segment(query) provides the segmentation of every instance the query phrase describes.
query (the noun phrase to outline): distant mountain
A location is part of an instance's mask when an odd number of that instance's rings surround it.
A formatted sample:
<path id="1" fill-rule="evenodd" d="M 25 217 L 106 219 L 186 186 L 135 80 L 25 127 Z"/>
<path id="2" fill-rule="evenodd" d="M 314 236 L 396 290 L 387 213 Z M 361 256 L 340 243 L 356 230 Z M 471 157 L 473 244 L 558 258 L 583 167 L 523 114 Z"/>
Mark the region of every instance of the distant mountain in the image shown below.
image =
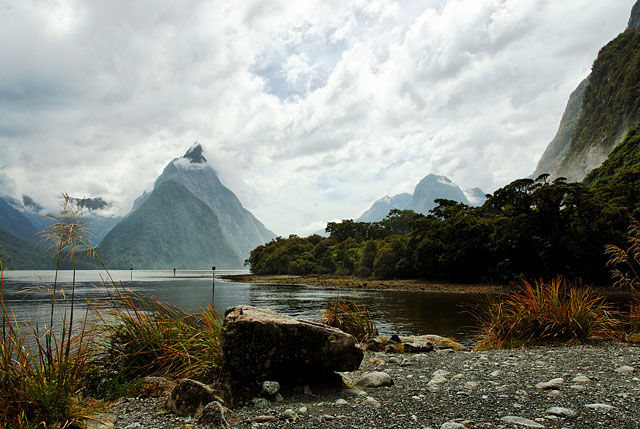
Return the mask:
<path id="1" fill-rule="evenodd" d="M 20 238 L 4 229 L 0 228 L 0 260 L 2 260 L 3 268 L 8 270 L 15 269 L 51 269 L 55 268 L 55 262 L 50 256 L 46 254 L 44 250 L 35 246 L 33 242 L 27 241 Z"/>
<path id="2" fill-rule="evenodd" d="M 415 188 L 413 194 L 409 194 L 405 193 L 396 195 L 392 197 L 387 196 L 377 201 L 356 220 L 362 222 L 375 222 L 383 220 L 388 214 L 390 210 L 395 209 L 403 210 L 409 209 L 422 214 L 428 215 L 430 210 L 436 206 L 435 199 L 447 199 L 473 206 L 479 206 L 483 204 L 486 199 L 486 194 L 479 188 L 475 188 L 462 190 L 461 188 L 446 177 L 433 174 L 429 174 L 422 179 Z"/>
<path id="3" fill-rule="evenodd" d="M 220 182 L 215 172 L 207 162 L 202 147 L 195 143 L 182 157 L 172 160 L 157 179 L 151 193 L 146 192 L 135 201 L 132 211 L 108 233 L 101 244 L 101 252 L 108 266 L 114 268 L 127 268 L 131 265 L 142 269 L 167 268 L 205 268 L 213 266 L 224 268 L 242 268 L 244 260 L 254 248 L 275 238 L 275 234 L 270 231 L 247 210 L 242 205 L 236 196 Z"/>
<path id="4" fill-rule="evenodd" d="M 6 198 L 0 198 L 0 227 L 11 234 L 26 241 L 33 242 L 37 241 L 37 237 L 35 236 L 39 230 L 34 225 L 25 214 L 14 207 L 17 201 Z"/>
<path id="5" fill-rule="evenodd" d="M 467 205 L 471 205 L 461 188 L 446 177 L 433 174 L 429 174 L 422 179 L 416 186 L 410 202 L 407 208 L 416 212 L 428 215 L 430 210 L 436 207 L 435 199 L 447 199 L 456 201 Z"/>
<path id="6" fill-rule="evenodd" d="M 242 255 L 236 253 L 225 239 L 217 217 L 207 205 L 188 191 L 184 185 L 174 181 L 157 183 L 153 191 L 143 204 L 113 228 L 101 243 L 99 253 L 108 267 L 118 269 L 133 267 L 140 269 L 165 269 L 169 268 L 190 269 L 206 269 L 216 265 L 223 268 L 232 268 L 242 266 L 243 260 Z"/>
<path id="7" fill-rule="evenodd" d="M 633 7 L 627 30 L 619 35 L 600 50 L 589 77 L 582 82 L 571 95 L 557 133 L 545 151 L 533 174 L 534 178 L 541 174 L 549 173 L 551 178 L 564 177 L 571 181 L 580 181 L 593 169 L 601 165 L 616 146 L 625 139 L 630 130 L 640 121 L 640 22 L 640 0 Z"/>
<path id="8" fill-rule="evenodd" d="M 396 209 L 403 210 L 407 208 L 412 198 L 411 194 L 403 193 L 392 197 L 386 196 L 374 202 L 372 206 L 357 219 L 358 222 L 377 222 L 385 218 L 391 210 Z"/>
<path id="9" fill-rule="evenodd" d="M 195 196 L 204 202 L 214 213 L 217 217 L 225 239 L 238 255 L 247 258 L 252 250 L 256 247 L 267 242 L 277 236 L 269 230 L 247 210 L 243 206 L 234 193 L 224 186 L 220 181 L 212 167 L 207 163 L 201 145 L 195 143 L 183 156 L 170 162 L 156 181 L 156 185 L 168 181 L 174 181 L 182 184 Z"/>

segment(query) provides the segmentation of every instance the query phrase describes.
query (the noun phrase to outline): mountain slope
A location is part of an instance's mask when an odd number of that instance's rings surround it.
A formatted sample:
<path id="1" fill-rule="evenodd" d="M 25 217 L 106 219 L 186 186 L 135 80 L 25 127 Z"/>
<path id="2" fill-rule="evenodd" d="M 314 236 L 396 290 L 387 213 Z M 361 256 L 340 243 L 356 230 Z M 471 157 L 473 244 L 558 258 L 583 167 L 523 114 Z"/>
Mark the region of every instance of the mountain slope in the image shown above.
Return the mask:
<path id="1" fill-rule="evenodd" d="M 27 241 L 34 242 L 38 239 L 34 237 L 38 231 L 31 221 L 21 212 L 16 209 L 4 198 L 0 198 L 0 228 L 2 228 L 15 236 Z"/>
<path id="2" fill-rule="evenodd" d="M 407 208 L 411 200 L 411 194 L 403 193 L 392 197 L 386 196 L 374 202 L 372 206 L 357 219 L 358 222 L 377 222 L 383 220 L 388 215 L 391 210 L 396 209 L 403 210 Z"/>
<path id="3" fill-rule="evenodd" d="M 156 185 L 153 191 L 140 207 L 125 218 L 108 233 L 101 243 L 99 252 L 109 268 L 118 269 L 133 267 L 140 269 L 167 269 L 171 268 L 190 269 L 207 269 L 214 265 L 223 268 L 237 268 L 242 266 L 243 258 L 233 250 L 224 237 L 217 217 L 205 203 L 196 197 L 183 185 L 174 181 L 164 181 Z"/>
<path id="4" fill-rule="evenodd" d="M 444 176 L 429 174 L 422 179 L 416 186 L 411 200 L 407 208 L 416 212 L 428 215 L 430 210 L 436 206 L 435 199 L 447 199 L 456 201 L 468 205 L 470 204 L 460 187 Z"/>
<path id="5" fill-rule="evenodd" d="M 545 152 L 534 174 L 550 173 L 553 178 L 562 176 L 571 181 L 580 181 L 594 168 L 598 167 L 618 144 L 624 140 L 628 133 L 640 120 L 640 28 L 640 0 L 633 7 L 627 30 L 619 35 L 600 50 L 585 88 L 579 112 L 576 117 L 575 109 L 581 90 L 580 85 L 573 93 L 566 110 L 558 133 Z M 565 139 L 570 130 L 570 139 Z"/>
<path id="6" fill-rule="evenodd" d="M 199 144 L 194 144 L 182 158 L 175 159 L 169 163 L 156 181 L 156 185 L 169 181 L 174 181 L 182 184 L 195 196 L 204 202 L 216 215 L 225 238 L 229 246 L 233 248 L 236 253 L 246 258 L 254 248 L 267 242 L 277 236 L 269 230 L 247 210 L 243 206 L 234 193 L 227 188 L 221 183 L 214 170 L 207 164 L 202 148 Z"/>

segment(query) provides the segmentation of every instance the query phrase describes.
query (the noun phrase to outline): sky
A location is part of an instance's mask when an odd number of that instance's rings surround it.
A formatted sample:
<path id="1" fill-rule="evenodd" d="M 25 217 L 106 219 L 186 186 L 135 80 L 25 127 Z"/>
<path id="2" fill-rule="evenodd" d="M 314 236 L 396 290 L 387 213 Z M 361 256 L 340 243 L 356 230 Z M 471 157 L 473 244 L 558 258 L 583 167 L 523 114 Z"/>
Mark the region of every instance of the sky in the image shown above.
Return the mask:
<path id="1" fill-rule="evenodd" d="M 412 191 L 420 179 L 430 173 L 445 175 L 463 188 L 481 187 L 487 193 L 532 173 L 547 144 L 555 134 L 570 93 L 587 76 L 600 48 L 625 29 L 634 0 L 510 0 L 336 1 L 244 0 L 236 2 L 135 0 L 0 0 L 0 194 L 12 196 L 28 195 L 48 209 L 54 208 L 62 191 L 77 197 L 102 197 L 112 203 L 111 214 L 127 214 L 137 196 L 153 187 L 153 182 L 171 160 L 182 155 L 197 140 L 222 181 L 258 219 L 278 235 L 306 234 L 322 229 L 328 221 L 359 217 L 377 198 Z"/>

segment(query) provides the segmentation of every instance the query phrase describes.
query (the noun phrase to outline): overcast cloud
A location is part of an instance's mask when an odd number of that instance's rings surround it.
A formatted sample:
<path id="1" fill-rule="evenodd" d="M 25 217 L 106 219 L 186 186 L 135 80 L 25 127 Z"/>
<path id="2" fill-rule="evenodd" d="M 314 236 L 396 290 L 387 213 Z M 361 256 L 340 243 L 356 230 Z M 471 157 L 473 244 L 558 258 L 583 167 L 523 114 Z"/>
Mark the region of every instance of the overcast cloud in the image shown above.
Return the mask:
<path id="1" fill-rule="evenodd" d="M 44 206 L 54 207 L 61 191 L 80 197 L 104 197 L 120 215 L 129 211 L 135 198 L 151 186 L 166 164 L 198 141 L 221 179 L 266 226 L 280 235 L 305 234 L 322 228 L 327 221 L 358 217 L 376 198 L 410 191 L 428 173 L 443 174 L 463 187 L 480 187 L 487 192 L 532 173 L 541 154 L 556 131 L 569 94 L 588 73 L 599 49 L 625 28 L 634 0 L 530 0 L 316 1 L 260 0 L 235 2 L 130 0 L 76 1 L 0 0 L 0 194 L 28 195 Z"/>

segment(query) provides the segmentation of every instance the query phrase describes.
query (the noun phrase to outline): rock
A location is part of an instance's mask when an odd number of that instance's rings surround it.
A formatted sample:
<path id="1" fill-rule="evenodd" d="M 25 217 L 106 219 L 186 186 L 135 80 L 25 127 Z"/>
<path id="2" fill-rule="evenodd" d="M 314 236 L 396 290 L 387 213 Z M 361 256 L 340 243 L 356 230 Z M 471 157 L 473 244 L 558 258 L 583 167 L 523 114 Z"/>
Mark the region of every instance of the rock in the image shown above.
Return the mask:
<path id="1" fill-rule="evenodd" d="M 382 372 L 371 372 L 366 374 L 357 381 L 356 382 L 356 386 L 371 387 L 376 387 L 389 386 L 393 385 L 393 381 L 389 374 Z"/>
<path id="2" fill-rule="evenodd" d="M 448 371 L 442 370 L 439 370 L 435 371 L 432 378 L 431 379 L 428 383 L 429 387 L 430 386 L 441 384 L 446 382 L 449 380 L 445 377 L 450 373 Z"/>
<path id="3" fill-rule="evenodd" d="M 593 403 L 591 404 L 586 404 L 585 407 L 596 410 L 604 411 L 608 411 L 614 409 L 615 407 L 611 405 L 607 404 L 597 403 Z"/>
<path id="4" fill-rule="evenodd" d="M 298 412 L 302 414 L 309 412 L 308 411 L 308 410 L 306 406 L 303 406 L 298 409 Z"/>
<path id="5" fill-rule="evenodd" d="M 629 374 L 633 373 L 635 369 L 633 367 L 624 365 L 614 370 L 618 373 L 621 374 Z"/>
<path id="6" fill-rule="evenodd" d="M 221 335 L 221 345 L 224 369 L 234 389 L 255 390 L 255 384 L 264 380 L 291 381 L 311 380 L 318 381 L 325 381 L 327 373 L 356 370 L 360 365 L 363 355 L 352 336 L 341 331 L 318 323 L 303 321 L 268 310 L 247 306 L 230 307 L 226 312 Z"/>
<path id="7" fill-rule="evenodd" d="M 546 413 L 552 415 L 565 418 L 574 418 L 578 416 L 577 412 L 571 409 L 562 407 L 552 407 L 548 409 L 547 408 Z"/>
<path id="8" fill-rule="evenodd" d="M 556 378 L 546 382 L 542 382 L 538 383 L 535 387 L 540 390 L 544 390 L 559 389 L 562 384 L 564 383 L 564 379 L 562 378 Z"/>
<path id="9" fill-rule="evenodd" d="M 584 385 L 580 384 L 573 384 L 569 386 L 572 389 L 580 391 L 585 390 L 586 388 Z"/>
<path id="10" fill-rule="evenodd" d="M 296 413 L 291 409 L 287 409 L 281 413 L 280 416 L 281 417 L 285 419 L 290 420 L 294 422 L 299 418 L 298 414 Z"/>
<path id="11" fill-rule="evenodd" d="M 253 398 L 251 401 L 255 407 L 260 408 L 268 408 L 269 406 L 270 405 L 268 400 L 264 398 L 260 397 L 255 397 L 257 398 Z"/>
<path id="12" fill-rule="evenodd" d="M 381 408 L 381 403 L 373 398 L 371 397 L 367 397 L 363 403 L 363 404 L 374 407 L 375 408 Z"/>
<path id="13" fill-rule="evenodd" d="M 284 398 L 283 397 L 280 393 L 276 393 L 274 396 L 274 400 L 279 403 L 284 402 Z"/>
<path id="14" fill-rule="evenodd" d="M 501 418 L 501 421 L 508 423 L 515 424 L 527 427 L 534 428 L 544 428 L 545 426 L 532 420 L 517 416 L 506 416 Z"/>
<path id="15" fill-rule="evenodd" d="M 269 415 L 262 415 L 251 418 L 253 419 L 251 420 L 256 423 L 266 423 L 275 422 L 277 421 L 277 417 Z"/>
<path id="16" fill-rule="evenodd" d="M 388 340 L 388 338 L 384 337 L 376 337 L 368 339 L 364 344 L 361 344 L 362 349 L 375 352 L 378 351 L 383 351 Z"/>
<path id="17" fill-rule="evenodd" d="M 140 423 L 136 422 L 137 423 L 133 423 L 126 426 L 125 427 L 124 429 L 138 429 L 143 427 Z"/>
<path id="18" fill-rule="evenodd" d="M 236 419 L 232 412 L 216 401 L 207 404 L 204 408 L 198 420 L 199 426 L 218 429 L 219 428 L 230 428 L 235 423 Z"/>
<path id="19" fill-rule="evenodd" d="M 501 375 L 501 371 L 499 370 L 498 370 L 491 372 L 489 375 L 492 377 L 496 377 L 500 375 Z"/>
<path id="20" fill-rule="evenodd" d="M 276 381 L 264 381 L 262 384 L 262 391 L 268 395 L 274 395 L 278 392 L 280 388 L 280 384 Z"/>
<path id="21" fill-rule="evenodd" d="M 456 422 L 444 422 L 440 427 L 440 429 L 466 429 L 466 425 L 465 427 L 463 424 Z"/>
<path id="22" fill-rule="evenodd" d="M 181 379 L 178 383 L 171 391 L 165 407 L 176 415 L 185 417 L 188 416 L 199 417 L 207 404 L 214 401 L 222 403 L 224 402 L 211 387 L 197 381 L 188 379 Z"/>
<path id="23" fill-rule="evenodd" d="M 477 382 L 470 381 L 465 383 L 465 387 L 473 389 L 477 388 L 481 385 Z"/>
<path id="24" fill-rule="evenodd" d="M 337 399 L 335 402 L 336 405 L 348 405 L 348 402 L 346 400 L 342 399 Z"/>
<path id="25" fill-rule="evenodd" d="M 559 398 L 563 396 L 562 394 L 563 393 L 558 390 L 553 389 L 555 390 L 549 390 L 548 397 L 551 398 Z"/>
<path id="26" fill-rule="evenodd" d="M 420 337 L 407 337 L 404 343 L 404 353 L 421 353 L 430 352 L 434 351 L 435 347 L 430 341 L 424 339 L 420 339 Z"/>
<path id="27" fill-rule="evenodd" d="M 589 382 L 591 381 L 589 377 L 582 375 L 578 375 L 572 379 L 573 382 L 578 383 L 582 383 Z"/>
<path id="28" fill-rule="evenodd" d="M 137 397 L 161 397 L 168 396 L 172 389 L 175 387 L 176 383 L 164 377 L 148 376 L 142 378 L 140 390 Z"/>

